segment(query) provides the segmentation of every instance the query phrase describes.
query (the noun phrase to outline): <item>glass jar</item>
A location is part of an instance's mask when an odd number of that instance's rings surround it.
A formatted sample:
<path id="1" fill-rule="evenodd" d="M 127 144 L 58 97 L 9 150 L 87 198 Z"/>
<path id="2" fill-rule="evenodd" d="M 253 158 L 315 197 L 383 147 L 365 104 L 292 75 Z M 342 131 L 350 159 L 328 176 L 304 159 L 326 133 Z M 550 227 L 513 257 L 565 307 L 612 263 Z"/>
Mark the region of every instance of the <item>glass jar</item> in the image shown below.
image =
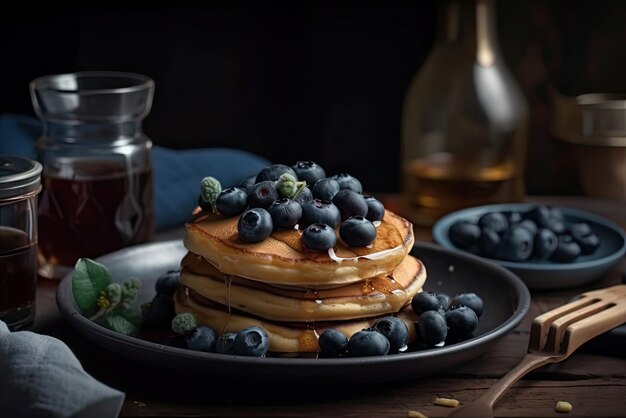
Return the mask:
<path id="1" fill-rule="evenodd" d="M 0 155 L 0 320 L 4 321 L 12 329 L 23 328 L 34 321 L 37 275 L 37 196 L 41 189 L 40 175 L 43 168 L 38 162 L 16 157 Z"/>
<path id="2" fill-rule="evenodd" d="M 438 36 L 434 47 L 423 66 L 412 82 L 405 97 L 402 119 L 402 188 L 409 218 L 418 224 L 430 225 L 444 214 L 464 207 L 522 200 L 524 192 L 524 174 L 528 113 L 526 103 L 517 84 L 504 64 L 497 42 L 495 23 L 495 7 L 492 0 L 456 1 L 442 3 Z"/>
<path id="3" fill-rule="evenodd" d="M 39 274 L 47 278 L 59 278 L 66 274 L 80 257 L 94 258 L 126 246 L 146 242 L 152 238 L 154 231 L 151 156 L 151 142 L 142 132 L 142 121 L 150 111 L 154 90 L 154 83 L 150 78 L 138 74 L 115 72 L 81 72 L 73 74 L 65 74 L 40 77 L 31 82 L 31 96 L 36 114 L 43 122 L 43 133 L 36 145 L 38 157 L 43 166 L 43 191 L 39 204 L 39 248 L 45 262 L 40 265 Z"/>

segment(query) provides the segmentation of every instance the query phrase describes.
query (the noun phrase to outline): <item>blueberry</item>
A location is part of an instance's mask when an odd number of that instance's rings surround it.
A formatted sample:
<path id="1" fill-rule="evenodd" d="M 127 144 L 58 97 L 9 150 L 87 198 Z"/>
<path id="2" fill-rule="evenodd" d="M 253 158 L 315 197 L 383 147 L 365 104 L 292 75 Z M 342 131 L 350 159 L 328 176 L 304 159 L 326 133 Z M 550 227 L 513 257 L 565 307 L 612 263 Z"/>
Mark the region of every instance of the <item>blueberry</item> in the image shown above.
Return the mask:
<path id="1" fill-rule="evenodd" d="M 253 186 L 251 191 L 248 196 L 248 203 L 251 208 L 259 207 L 266 208 L 270 206 L 275 200 L 279 199 L 279 195 L 275 185 L 275 181 L 265 181 L 263 182 L 257 183 Z"/>
<path id="2" fill-rule="evenodd" d="M 233 346 L 235 356 L 236 355 L 260 357 L 265 355 L 269 349 L 270 341 L 269 343 L 269 338 L 265 330 L 259 327 L 254 326 L 242 330 L 238 332 L 235 338 Z"/>
<path id="3" fill-rule="evenodd" d="M 442 314 L 434 310 L 430 310 L 423 313 L 419 316 L 419 320 L 416 327 L 421 340 L 428 346 L 434 346 L 439 345 L 445 341 L 448 331 L 445 318 Z"/>
<path id="4" fill-rule="evenodd" d="M 534 244 L 533 257 L 541 260 L 545 260 L 549 258 L 556 249 L 558 244 L 558 240 L 557 236 L 554 232 L 549 229 L 545 228 L 540 228 L 534 238 Z"/>
<path id="5" fill-rule="evenodd" d="M 576 243 L 580 246 L 582 255 L 590 254 L 594 252 L 598 247 L 600 243 L 599 239 L 596 234 L 594 234 L 588 224 L 584 223 L 578 223 L 572 225 L 570 229 L 570 233 Z"/>
<path id="6" fill-rule="evenodd" d="M 237 335 L 236 333 L 226 333 L 217 338 L 215 345 L 215 349 L 216 353 L 223 354 L 234 354 L 234 345 L 235 339 Z"/>
<path id="7" fill-rule="evenodd" d="M 462 293 L 455 296 L 450 303 L 450 306 L 454 308 L 455 307 L 465 306 L 471 309 L 476 313 L 477 317 L 479 317 L 483 314 L 484 310 L 484 305 L 483 301 L 479 296 L 474 293 Z"/>
<path id="8" fill-rule="evenodd" d="M 550 212 L 550 218 L 559 220 L 564 221 L 565 221 L 565 217 L 561 209 L 556 207 L 551 207 L 549 208 Z"/>
<path id="9" fill-rule="evenodd" d="M 439 301 L 441 305 L 441 309 L 445 312 L 445 310 L 447 310 L 450 305 L 451 298 L 450 300 L 450 298 L 447 294 L 439 293 L 435 295 Z"/>
<path id="10" fill-rule="evenodd" d="M 533 235 L 526 228 L 515 226 L 508 230 L 503 236 L 499 251 L 499 258 L 511 261 L 524 261 L 529 258 L 533 250 Z"/>
<path id="11" fill-rule="evenodd" d="M 550 217 L 552 218 L 549 218 L 545 228 L 549 229 L 558 235 L 563 234 L 566 230 L 565 222 L 562 220 L 557 219 Z"/>
<path id="12" fill-rule="evenodd" d="M 478 317 L 474 310 L 466 306 L 461 306 L 447 311 L 445 315 L 445 320 L 448 327 L 448 332 L 452 337 L 462 339 L 469 337 L 476 328 L 478 324 Z"/>
<path id="13" fill-rule="evenodd" d="M 516 226 L 527 229 L 533 236 L 537 233 L 538 229 L 537 224 L 533 221 L 529 219 L 525 219 Z"/>
<path id="14" fill-rule="evenodd" d="M 544 228 L 548 227 L 549 222 L 550 218 L 550 210 L 547 206 L 541 205 L 535 205 L 529 210 L 524 214 L 524 219 L 529 219 L 533 221 L 538 227 L 544 227 Z"/>
<path id="15" fill-rule="evenodd" d="M 210 203 L 205 201 L 200 194 L 198 197 L 197 204 L 202 210 L 208 212 L 212 212 L 213 209 Z"/>
<path id="16" fill-rule="evenodd" d="M 323 200 L 331 202 L 335 194 L 339 192 L 340 188 L 338 182 L 333 179 L 329 178 L 322 178 L 315 183 L 312 188 L 312 193 L 314 198 Z"/>
<path id="17" fill-rule="evenodd" d="M 192 350 L 199 351 L 207 352 L 211 352 L 217 337 L 215 331 L 208 327 L 204 326 L 199 326 L 190 333 L 185 336 L 187 347 Z"/>
<path id="18" fill-rule="evenodd" d="M 411 301 L 411 305 L 412 309 L 418 316 L 422 314 L 427 311 L 438 311 L 442 307 L 442 303 L 435 293 L 423 291 L 416 294 Z"/>
<path id="19" fill-rule="evenodd" d="M 170 297 L 173 297 L 180 284 L 179 280 L 180 270 L 170 270 L 165 273 L 158 278 L 155 284 L 155 289 L 158 294 L 164 294 Z"/>
<path id="20" fill-rule="evenodd" d="M 505 215 L 499 212 L 490 212 L 481 216 L 478 221 L 478 225 L 483 229 L 487 227 L 491 229 L 497 233 L 503 233 L 509 226 L 508 220 Z"/>
<path id="21" fill-rule="evenodd" d="M 514 211 L 503 211 L 502 213 L 506 218 L 508 222 L 509 226 L 511 226 L 518 223 L 522 221 L 522 216 L 520 212 Z"/>
<path id="22" fill-rule="evenodd" d="M 581 249 L 579 245 L 575 242 L 572 236 L 568 235 L 560 235 L 558 238 L 558 242 L 557 247 L 550 257 L 550 260 L 558 262 L 570 262 L 575 260 L 581 253 Z"/>
<path id="23" fill-rule="evenodd" d="M 359 180 L 349 174 L 345 173 L 340 173 L 330 177 L 337 181 L 341 189 L 349 189 L 354 191 L 358 193 L 362 193 L 363 189 L 361 184 Z"/>
<path id="24" fill-rule="evenodd" d="M 271 216 L 265 209 L 259 208 L 253 208 L 242 214 L 238 222 L 238 230 L 239 238 L 243 241 L 251 243 L 263 241 L 265 239 L 270 235 L 273 229 L 273 224 Z"/>
<path id="25" fill-rule="evenodd" d="M 313 200 L 313 196 L 311 190 L 307 187 L 308 188 L 303 188 L 300 192 L 293 200 L 300 204 L 302 206 L 306 203 L 310 202 Z"/>
<path id="26" fill-rule="evenodd" d="M 274 229 L 282 229 L 291 228 L 298 223 L 302 215 L 302 208 L 299 203 L 296 202 L 287 198 L 283 198 L 275 201 L 269 206 L 267 210 L 271 214 Z"/>
<path id="27" fill-rule="evenodd" d="M 598 236 L 594 234 L 591 234 L 586 236 L 578 238 L 574 236 L 576 243 L 580 246 L 582 255 L 592 254 L 599 247 L 600 243 Z"/>
<path id="28" fill-rule="evenodd" d="M 364 198 L 368 208 L 367 215 L 366 213 L 365 218 L 373 222 L 376 221 L 380 221 L 384 218 L 385 210 L 384 205 L 379 201 L 373 197 L 368 195 L 369 196 L 364 196 Z"/>
<path id="29" fill-rule="evenodd" d="M 336 242 L 336 237 L 335 230 L 326 224 L 316 223 L 310 225 L 304 229 L 301 239 L 304 245 L 311 250 L 326 251 L 335 246 Z"/>
<path id="30" fill-rule="evenodd" d="M 246 208 L 248 204 L 248 194 L 244 189 L 237 187 L 230 187 L 222 190 L 216 201 L 216 209 L 222 214 L 226 216 L 233 216 L 241 214 Z"/>
<path id="31" fill-rule="evenodd" d="M 339 210 L 341 215 L 341 220 L 343 221 L 353 216 L 366 216 L 368 212 L 368 206 L 362 195 L 349 189 L 344 189 L 336 193 L 332 201 Z"/>
<path id="32" fill-rule="evenodd" d="M 351 247 L 365 247 L 371 244 L 376 239 L 376 228 L 373 223 L 362 216 L 354 216 L 341 223 L 339 230 L 339 234 L 342 240 Z"/>
<path id="33" fill-rule="evenodd" d="M 587 223 L 575 223 L 570 226 L 570 233 L 574 238 L 588 235 L 592 233 L 592 231 L 590 227 Z"/>
<path id="34" fill-rule="evenodd" d="M 305 226 L 315 223 L 322 223 L 328 225 L 333 229 L 340 225 L 341 217 L 339 210 L 334 204 L 324 201 L 315 198 L 313 201 L 307 203 L 302 206 L 302 215 L 300 223 Z"/>
<path id="35" fill-rule="evenodd" d="M 318 342 L 320 347 L 320 351 L 324 354 L 334 357 L 338 357 L 345 353 L 347 349 L 348 343 L 348 338 L 344 334 L 340 332 L 335 329 L 326 329 L 319 337 Z"/>
<path id="36" fill-rule="evenodd" d="M 386 337 L 390 344 L 389 351 L 391 353 L 396 353 L 405 350 L 407 347 L 409 335 L 408 329 L 405 323 L 401 320 L 392 316 L 389 316 L 376 320 L 373 326 L 374 328 Z"/>
<path id="37" fill-rule="evenodd" d="M 168 329 L 174 316 L 176 315 L 174 303 L 171 297 L 166 294 L 162 293 L 156 295 L 147 307 L 142 313 L 143 321 L 143 326 L 149 329 Z"/>
<path id="38" fill-rule="evenodd" d="M 349 339 L 348 346 L 348 352 L 350 356 L 355 357 L 375 356 L 388 354 L 390 346 L 390 344 L 386 337 L 378 331 L 373 329 L 364 329 L 356 333 Z"/>
<path id="39" fill-rule="evenodd" d="M 250 175 L 241 181 L 238 187 L 246 191 L 246 193 L 249 193 L 256 182 L 256 175 Z"/>
<path id="40" fill-rule="evenodd" d="M 500 235 L 496 231 L 489 227 L 483 227 L 481 235 L 479 242 L 479 246 L 480 254 L 485 257 L 493 258 L 497 257 L 501 240 Z"/>
<path id="41" fill-rule="evenodd" d="M 292 168 L 296 173 L 299 180 L 304 181 L 309 185 L 314 185 L 318 180 L 326 177 L 324 169 L 320 166 L 314 162 L 310 161 L 298 161 Z"/>
<path id="42" fill-rule="evenodd" d="M 481 234 L 481 230 L 479 226 L 467 221 L 459 221 L 452 225 L 449 230 L 449 237 L 453 245 L 461 249 L 468 250 L 472 247 L 477 245 Z"/>
<path id="43" fill-rule="evenodd" d="M 258 174 L 256 178 L 256 183 L 267 181 L 271 181 L 273 182 L 277 181 L 282 174 L 289 174 L 293 176 L 297 181 L 298 177 L 295 171 L 291 168 L 285 165 L 281 164 L 273 164 L 261 170 Z"/>

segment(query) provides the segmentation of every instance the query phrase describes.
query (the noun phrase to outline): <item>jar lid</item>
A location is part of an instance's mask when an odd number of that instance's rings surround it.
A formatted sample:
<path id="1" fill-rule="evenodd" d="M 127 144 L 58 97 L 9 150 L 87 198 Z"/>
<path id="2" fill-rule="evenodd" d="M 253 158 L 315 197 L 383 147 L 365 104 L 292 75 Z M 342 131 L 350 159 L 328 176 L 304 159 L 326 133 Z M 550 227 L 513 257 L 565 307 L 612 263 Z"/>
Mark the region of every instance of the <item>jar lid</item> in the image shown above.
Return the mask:
<path id="1" fill-rule="evenodd" d="M 0 155 L 0 200 L 14 198 L 32 192 L 37 191 L 40 187 L 41 182 L 40 178 L 42 167 L 39 162 L 14 156 Z"/>

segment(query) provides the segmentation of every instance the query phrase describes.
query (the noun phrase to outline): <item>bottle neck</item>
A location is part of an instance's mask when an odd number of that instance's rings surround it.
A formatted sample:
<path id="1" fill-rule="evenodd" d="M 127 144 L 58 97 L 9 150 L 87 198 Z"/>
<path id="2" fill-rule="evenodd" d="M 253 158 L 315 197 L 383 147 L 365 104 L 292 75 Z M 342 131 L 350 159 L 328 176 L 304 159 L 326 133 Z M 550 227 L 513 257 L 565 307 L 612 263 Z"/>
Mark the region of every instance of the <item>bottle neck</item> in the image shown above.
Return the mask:
<path id="1" fill-rule="evenodd" d="M 143 138 L 143 134 L 141 121 L 132 121 L 117 123 L 90 122 L 64 123 L 45 121 L 43 125 L 43 136 L 56 143 L 78 144 L 104 146 L 117 146 L 135 142 Z"/>
<path id="2" fill-rule="evenodd" d="M 476 0 L 472 1 L 462 0 L 450 0 L 441 4 L 440 9 L 437 42 L 437 47 L 452 47 L 459 50 L 455 53 L 461 53 L 472 59 L 477 64 L 483 66 L 490 66 L 494 64 L 499 53 L 496 32 L 496 13 L 494 0 Z"/>

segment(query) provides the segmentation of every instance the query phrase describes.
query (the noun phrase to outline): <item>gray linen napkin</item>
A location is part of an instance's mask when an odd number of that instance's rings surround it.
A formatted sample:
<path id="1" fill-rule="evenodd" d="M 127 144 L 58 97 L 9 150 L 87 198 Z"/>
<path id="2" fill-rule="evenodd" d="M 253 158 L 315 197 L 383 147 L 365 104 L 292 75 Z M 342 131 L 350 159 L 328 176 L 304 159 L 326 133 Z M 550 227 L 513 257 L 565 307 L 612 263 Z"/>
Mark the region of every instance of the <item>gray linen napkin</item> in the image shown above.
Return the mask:
<path id="1" fill-rule="evenodd" d="M 81 418 L 85 417 L 100 418 L 113 418 L 118 416 L 124 399 L 124 394 L 99 382 L 85 372 L 79 362 L 69 348 L 58 339 L 25 331 L 11 333 L 4 322 L 0 321 L 0 413 L 1 417 L 56 418 Z"/>

